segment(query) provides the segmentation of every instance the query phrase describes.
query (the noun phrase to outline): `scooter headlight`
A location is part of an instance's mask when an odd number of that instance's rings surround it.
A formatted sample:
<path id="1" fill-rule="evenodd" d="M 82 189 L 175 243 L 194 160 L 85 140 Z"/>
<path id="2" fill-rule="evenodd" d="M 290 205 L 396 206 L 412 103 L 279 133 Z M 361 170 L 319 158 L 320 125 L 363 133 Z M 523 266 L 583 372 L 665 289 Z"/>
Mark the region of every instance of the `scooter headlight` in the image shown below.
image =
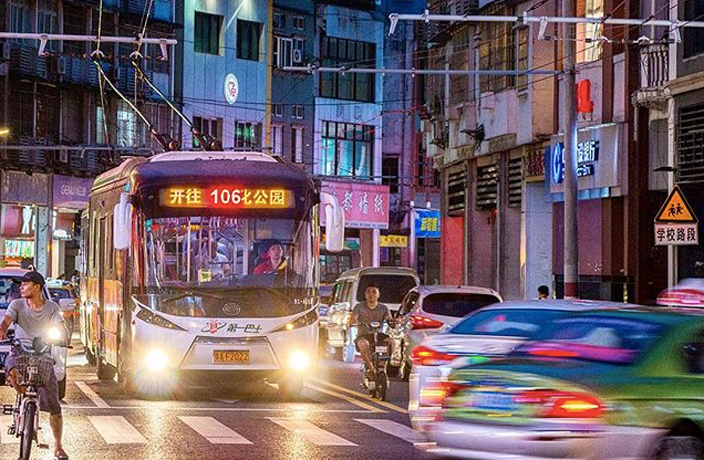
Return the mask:
<path id="1" fill-rule="evenodd" d="M 48 334 L 48 339 L 53 342 L 55 342 L 61 339 L 61 333 L 58 327 L 54 326 L 53 326 L 49 329 Z"/>

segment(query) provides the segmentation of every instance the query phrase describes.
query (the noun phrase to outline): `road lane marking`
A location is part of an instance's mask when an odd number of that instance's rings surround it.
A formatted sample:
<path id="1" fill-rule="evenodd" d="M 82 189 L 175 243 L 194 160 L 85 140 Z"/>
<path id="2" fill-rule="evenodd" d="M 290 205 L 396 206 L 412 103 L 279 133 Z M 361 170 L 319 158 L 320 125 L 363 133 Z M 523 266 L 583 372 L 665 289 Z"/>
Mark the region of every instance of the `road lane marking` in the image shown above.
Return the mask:
<path id="1" fill-rule="evenodd" d="M 19 444 L 20 438 L 14 436 L 7 433 L 7 429 L 12 423 L 12 415 L 4 415 L 0 417 L 0 442 L 3 444 Z"/>
<path id="2" fill-rule="evenodd" d="M 394 411 L 404 414 L 408 414 L 408 410 L 387 402 L 375 399 L 370 396 L 363 393 L 352 390 L 315 377 L 308 377 L 308 379 L 337 390 L 343 392 L 357 396 L 381 406 Z"/>
<path id="3" fill-rule="evenodd" d="M 308 441 L 316 445 L 323 446 L 355 446 L 357 445 L 341 437 L 316 426 L 316 425 L 304 420 L 277 418 L 268 418 L 273 422 L 292 432 L 301 436 Z"/>
<path id="4" fill-rule="evenodd" d="M 305 386 L 313 390 L 318 392 L 336 397 L 343 400 L 374 413 L 386 413 L 386 411 L 375 407 L 343 394 L 335 392 L 331 390 L 325 389 L 309 383 L 306 383 Z"/>
<path id="5" fill-rule="evenodd" d="M 107 444 L 145 444 L 148 442 L 123 416 L 89 416 L 88 418 L 97 431 L 103 438 Z"/>
<path id="6" fill-rule="evenodd" d="M 78 388 L 94 403 L 96 407 L 101 408 L 110 408 L 110 406 L 92 389 L 83 381 L 76 381 L 75 383 Z"/>
<path id="7" fill-rule="evenodd" d="M 253 444 L 251 442 L 236 432 L 232 430 L 212 417 L 180 416 L 178 418 L 191 428 L 204 437 L 212 444 Z"/>
<path id="8" fill-rule="evenodd" d="M 141 410 L 152 411 L 157 410 L 191 412 L 278 412 L 291 413 L 291 407 L 269 408 L 239 408 L 233 407 L 229 408 L 215 407 L 187 407 L 147 406 L 111 406 L 107 412 L 120 410 L 129 411 Z M 361 414 L 368 414 L 370 410 L 364 409 L 321 409 L 305 407 L 305 411 L 309 413 L 338 413 Z M 68 405 L 61 405 L 66 410 L 82 410 L 105 411 L 105 409 L 92 406 Z"/>
<path id="9" fill-rule="evenodd" d="M 422 435 L 408 426 L 390 420 L 382 419 L 355 419 L 355 421 L 359 422 L 395 437 L 399 438 L 410 443 L 417 443 L 426 441 L 423 435 Z"/>

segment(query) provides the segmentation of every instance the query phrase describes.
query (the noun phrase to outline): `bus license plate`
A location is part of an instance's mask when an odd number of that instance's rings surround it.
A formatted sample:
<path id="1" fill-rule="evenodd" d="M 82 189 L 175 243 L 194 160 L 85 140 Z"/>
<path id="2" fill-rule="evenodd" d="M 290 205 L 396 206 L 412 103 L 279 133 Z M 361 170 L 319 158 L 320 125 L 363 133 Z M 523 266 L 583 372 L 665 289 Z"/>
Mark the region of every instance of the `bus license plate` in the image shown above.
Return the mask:
<path id="1" fill-rule="evenodd" d="M 250 364 L 250 357 L 249 350 L 214 350 L 213 353 L 213 364 Z"/>

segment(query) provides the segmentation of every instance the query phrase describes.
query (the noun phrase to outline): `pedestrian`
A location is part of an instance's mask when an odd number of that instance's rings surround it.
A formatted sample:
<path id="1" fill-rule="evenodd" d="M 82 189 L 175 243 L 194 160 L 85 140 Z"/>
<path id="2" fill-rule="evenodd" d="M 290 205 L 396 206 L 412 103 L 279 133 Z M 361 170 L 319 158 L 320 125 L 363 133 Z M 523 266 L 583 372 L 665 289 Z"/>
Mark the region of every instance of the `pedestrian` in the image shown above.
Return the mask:
<path id="1" fill-rule="evenodd" d="M 37 337 L 43 337 L 48 329 L 54 326 L 65 332 L 61 336 L 66 337 L 64 320 L 59 306 L 55 302 L 44 298 L 42 294 L 45 283 L 44 277 L 40 273 L 32 271 L 25 274 L 21 279 L 20 292 L 21 298 L 12 301 L 8 307 L 4 317 L 0 324 L 0 340 L 5 339 L 9 327 L 15 323 L 15 338 L 32 342 Z M 62 439 L 63 423 L 61 406 L 59 400 L 58 382 L 52 369 L 50 379 L 39 389 L 39 401 L 40 411 L 50 412 L 50 423 L 55 442 L 54 455 L 56 460 L 67 460 L 68 457 L 62 447 Z M 22 390 L 18 385 L 15 363 L 22 352 L 19 348 L 13 348 L 5 361 L 8 382 L 18 392 Z"/>
<path id="2" fill-rule="evenodd" d="M 549 298 L 550 292 L 548 286 L 544 285 L 542 285 L 538 287 L 538 300 L 548 300 Z"/>

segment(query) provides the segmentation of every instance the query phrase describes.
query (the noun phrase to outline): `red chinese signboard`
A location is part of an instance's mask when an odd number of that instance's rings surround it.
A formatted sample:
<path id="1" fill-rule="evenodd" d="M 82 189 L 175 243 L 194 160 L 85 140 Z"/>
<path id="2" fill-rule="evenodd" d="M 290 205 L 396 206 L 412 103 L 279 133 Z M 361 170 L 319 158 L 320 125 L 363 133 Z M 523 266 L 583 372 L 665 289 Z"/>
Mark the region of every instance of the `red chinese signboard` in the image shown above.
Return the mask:
<path id="1" fill-rule="evenodd" d="M 389 213 L 389 187 L 384 185 L 344 182 L 323 181 L 322 186 L 322 191 L 336 196 L 345 213 L 345 224 L 346 228 L 388 229 Z M 324 214 L 320 221 L 324 223 Z"/>

